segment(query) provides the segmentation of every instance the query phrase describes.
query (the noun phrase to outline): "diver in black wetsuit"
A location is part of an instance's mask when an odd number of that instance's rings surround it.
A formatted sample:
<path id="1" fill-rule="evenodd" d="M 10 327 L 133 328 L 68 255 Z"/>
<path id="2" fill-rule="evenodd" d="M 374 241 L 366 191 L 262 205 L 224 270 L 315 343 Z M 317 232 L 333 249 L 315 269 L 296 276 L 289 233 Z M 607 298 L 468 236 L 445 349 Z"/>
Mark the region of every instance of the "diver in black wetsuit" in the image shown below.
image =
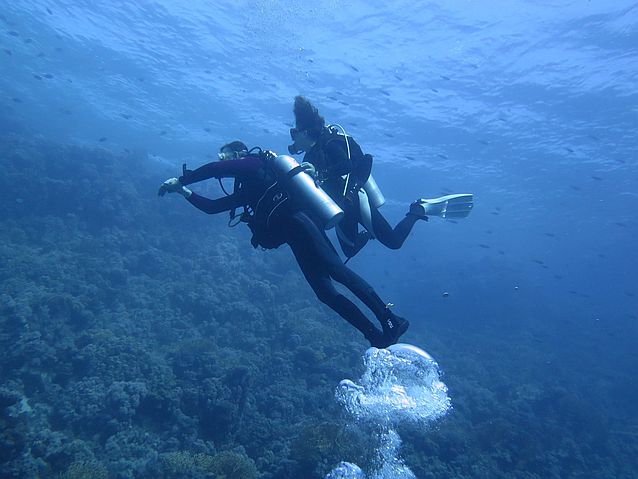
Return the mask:
<path id="1" fill-rule="evenodd" d="M 359 233 L 358 225 L 362 222 L 360 211 L 360 199 L 358 194 L 370 176 L 372 165 L 372 155 L 364 155 L 360 147 L 350 136 L 345 143 L 345 136 L 325 126 L 325 121 L 316 108 L 303 96 L 295 97 L 294 112 L 297 126 L 290 131 L 294 143 L 289 148 L 290 153 L 295 154 L 304 151 L 303 166 L 312 172 L 313 166 L 318 183 L 344 211 L 345 215 L 337 227 L 337 235 L 343 251 L 347 258 L 354 256 L 367 242 L 373 236 L 390 249 L 400 249 L 413 227 L 419 219 L 427 220 L 427 216 L 417 207 L 412 207 L 403 219 L 393 229 L 375 205 L 370 205 L 371 225 L 363 225 L 372 230 Z"/>
<path id="2" fill-rule="evenodd" d="M 289 131 L 294 144 L 288 146 L 291 154 L 305 153 L 302 165 L 309 174 L 313 175 L 318 183 L 343 210 L 345 214 L 337 226 L 337 234 L 342 250 L 348 259 L 357 254 L 371 238 L 376 238 L 389 249 L 399 249 L 403 244 L 418 220 L 428 220 L 428 216 L 439 216 L 445 218 L 462 218 L 468 216 L 473 206 L 473 196 L 469 194 L 455 194 L 432 199 L 418 199 L 411 204 L 405 217 L 393 229 L 378 209 L 385 200 L 371 177 L 372 163 L 372 156 L 364 153 L 353 138 L 339 132 L 336 127 L 326 127 L 324 119 L 313 105 L 304 97 L 296 96 L 294 106 L 296 126 Z M 359 232 L 359 224 L 364 225 L 365 231 Z"/>
<path id="3" fill-rule="evenodd" d="M 327 305 L 363 333 L 373 347 L 383 348 L 395 343 L 409 326 L 409 322 L 393 313 L 365 280 L 344 265 L 313 212 L 307 210 L 308 205 L 302 204 L 284 188 L 288 179 L 278 177 L 270 163 L 277 158 L 273 153 L 258 149 L 257 153 L 250 152 L 242 142 L 236 141 L 221 147 L 219 155 L 221 161 L 211 162 L 191 171 L 184 168 L 182 177 L 169 179 L 160 186 L 159 195 L 176 192 L 182 194 L 192 205 L 209 214 L 231 211 L 231 219 L 236 208 L 245 208 L 240 218 L 247 223 L 253 233 L 252 241 L 253 247 L 275 248 L 285 243 L 289 245 L 305 277 L 320 301 Z M 185 187 L 205 179 L 235 177 L 234 193 L 218 199 L 205 198 Z M 343 284 L 371 310 L 381 324 L 383 332 L 379 331 L 368 319 L 358 307 L 334 288 L 333 280 Z"/>

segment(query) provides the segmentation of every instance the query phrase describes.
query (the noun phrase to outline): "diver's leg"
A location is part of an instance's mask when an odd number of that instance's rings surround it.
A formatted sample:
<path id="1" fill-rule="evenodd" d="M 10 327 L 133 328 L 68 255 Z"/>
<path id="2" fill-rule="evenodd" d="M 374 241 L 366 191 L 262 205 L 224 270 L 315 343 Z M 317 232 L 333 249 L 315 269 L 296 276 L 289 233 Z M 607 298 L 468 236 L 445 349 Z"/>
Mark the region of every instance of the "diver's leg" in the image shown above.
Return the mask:
<path id="1" fill-rule="evenodd" d="M 340 222 L 337 224 L 336 229 L 337 236 L 341 249 L 346 257 L 350 258 L 356 255 L 367 243 L 371 235 L 367 232 L 359 233 L 358 209 L 358 205 L 353 205 L 343 206 L 344 215 Z"/>
<path id="2" fill-rule="evenodd" d="M 396 343 L 401 335 L 406 332 L 409 326 L 409 321 L 394 314 L 389 308 L 381 299 L 371 285 L 360 276 L 341 262 L 332 260 L 329 257 L 325 263 L 330 265 L 330 276 L 336 281 L 342 284 L 346 287 L 372 311 L 381 325 L 384 333 L 384 337 L 386 341 L 385 346 Z"/>
<path id="3" fill-rule="evenodd" d="M 378 240 L 387 247 L 391 249 L 399 249 L 404 243 L 417 221 L 422 218 L 412 214 L 407 214 L 393 229 L 376 207 L 371 206 L 371 211 L 372 223 L 375 235 Z"/>
<path id="4" fill-rule="evenodd" d="M 327 238 L 306 215 L 299 217 L 289 223 L 290 232 L 288 242 L 304 276 L 320 301 L 328 306 L 363 334 L 373 347 L 384 347 L 386 340 L 383 335 L 361 311 L 357 306 L 335 289 L 329 274 L 329 265 L 334 261 L 341 262 L 336 252 Z M 326 259 L 331 259 L 327 264 Z"/>

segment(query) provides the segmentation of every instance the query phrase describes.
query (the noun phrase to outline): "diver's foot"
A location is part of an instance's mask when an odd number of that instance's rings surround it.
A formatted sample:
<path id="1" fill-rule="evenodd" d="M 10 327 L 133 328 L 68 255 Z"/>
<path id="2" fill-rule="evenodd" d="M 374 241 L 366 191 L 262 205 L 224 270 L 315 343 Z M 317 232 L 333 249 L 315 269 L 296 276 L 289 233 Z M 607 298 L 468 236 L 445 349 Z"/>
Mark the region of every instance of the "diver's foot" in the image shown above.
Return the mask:
<path id="1" fill-rule="evenodd" d="M 371 347 L 374 347 L 378 349 L 383 349 L 390 345 L 387 339 L 384 334 L 379 331 L 375 328 L 374 331 L 369 332 L 365 335 L 366 339 L 370 342 Z"/>
<path id="2" fill-rule="evenodd" d="M 408 320 L 394 314 L 388 309 L 386 309 L 386 314 L 381 321 L 386 343 L 385 347 L 396 344 L 401 336 L 408 330 L 410 324 Z"/>
<path id="3" fill-rule="evenodd" d="M 419 199 L 411 203 L 409 210 L 408 215 L 416 217 L 423 220 L 428 221 L 428 217 L 426 214 L 426 203 L 424 199 Z"/>

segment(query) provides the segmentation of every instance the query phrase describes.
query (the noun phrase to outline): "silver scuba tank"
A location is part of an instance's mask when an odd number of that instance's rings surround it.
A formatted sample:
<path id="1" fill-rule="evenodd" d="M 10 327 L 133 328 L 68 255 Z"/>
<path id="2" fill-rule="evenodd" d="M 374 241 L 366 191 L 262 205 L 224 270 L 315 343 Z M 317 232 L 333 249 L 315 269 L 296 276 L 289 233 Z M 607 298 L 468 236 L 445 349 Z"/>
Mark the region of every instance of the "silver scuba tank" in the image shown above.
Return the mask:
<path id="1" fill-rule="evenodd" d="M 378 208 L 382 206 L 386 201 L 384 196 L 377 185 L 377 184 L 372 175 L 370 175 L 367 181 L 364 185 L 363 188 L 367 194 L 370 203 L 373 207 Z"/>
<path id="2" fill-rule="evenodd" d="M 279 155 L 271 160 L 271 165 L 277 176 L 279 181 L 284 182 L 287 190 L 292 198 L 309 207 L 309 209 L 315 213 L 324 226 L 326 230 L 332 228 L 340 221 L 344 214 L 342 210 L 320 187 L 316 185 L 314 180 L 306 173 L 303 170 L 295 159 L 287 155 Z"/>

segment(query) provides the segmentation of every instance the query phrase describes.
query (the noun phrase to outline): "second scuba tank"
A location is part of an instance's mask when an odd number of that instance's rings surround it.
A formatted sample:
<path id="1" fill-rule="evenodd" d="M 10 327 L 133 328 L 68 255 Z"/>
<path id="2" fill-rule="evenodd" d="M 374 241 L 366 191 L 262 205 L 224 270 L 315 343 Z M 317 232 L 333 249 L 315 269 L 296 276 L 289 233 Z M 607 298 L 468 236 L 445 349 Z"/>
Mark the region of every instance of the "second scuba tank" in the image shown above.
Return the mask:
<path id="1" fill-rule="evenodd" d="M 272 167 L 279 181 L 284 184 L 286 189 L 293 199 L 304 205 L 307 205 L 310 210 L 315 213 L 324 226 L 326 230 L 332 228 L 340 221 L 344 214 L 342 210 L 315 182 L 303 169 L 295 159 L 287 155 L 278 155 L 270 160 Z"/>
<path id="2" fill-rule="evenodd" d="M 367 194 L 370 204 L 376 208 L 381 207 L 386 201 L 384 196 L 377 185 L 377 184 L 372 175 L 370 175 L 367 181 L 364 185 L 363 188 Z"/>

